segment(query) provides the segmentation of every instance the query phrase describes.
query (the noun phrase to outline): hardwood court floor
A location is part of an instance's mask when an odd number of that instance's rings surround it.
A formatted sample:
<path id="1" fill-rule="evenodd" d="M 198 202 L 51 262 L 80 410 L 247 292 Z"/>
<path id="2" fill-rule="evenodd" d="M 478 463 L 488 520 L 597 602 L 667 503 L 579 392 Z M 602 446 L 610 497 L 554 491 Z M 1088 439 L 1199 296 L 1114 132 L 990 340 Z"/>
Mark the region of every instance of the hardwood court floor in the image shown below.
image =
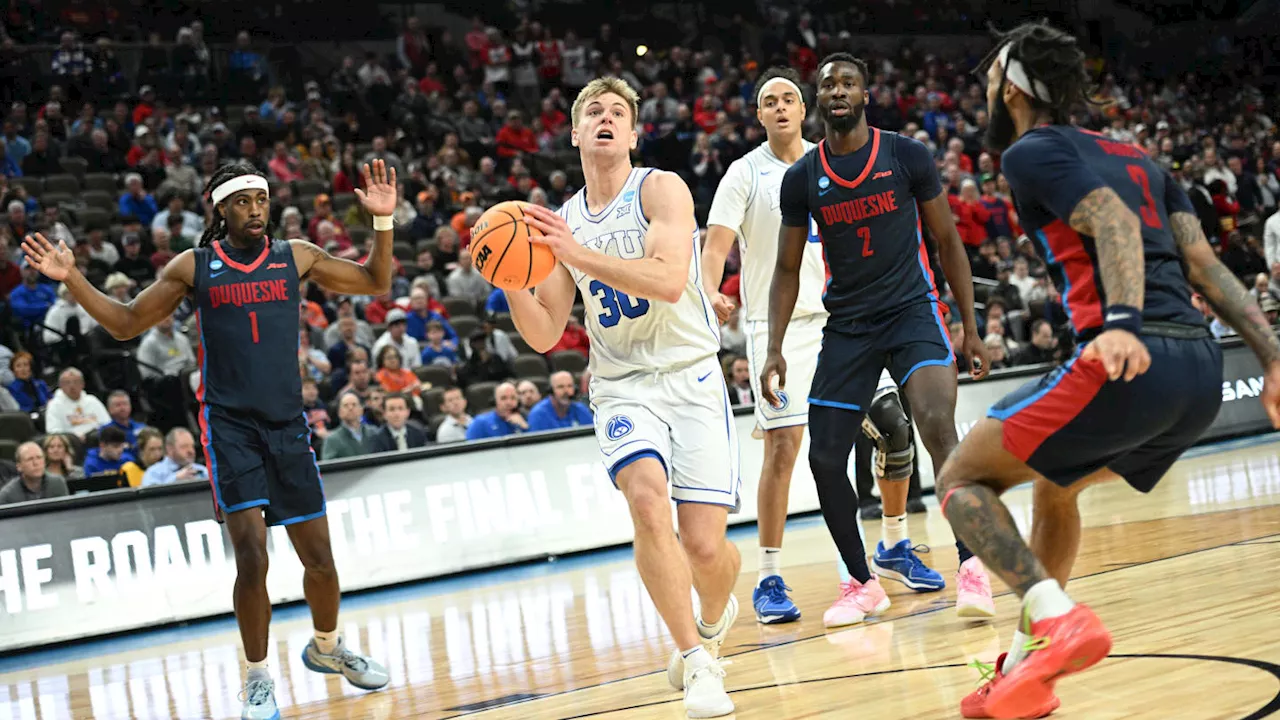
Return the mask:
<path id="1" fill-rule="evenodd" d="M 1095 669 L 1058 685 L 1063 705 L 1055 718 L 1261 718 L 1280 711 L 1280 459 L 1280 443 L 1270 442 L 1184 459 L 1146 499 L 1124 486 L 1095 487 L 1082 498 L 1085 538 L 1070 590 L 1076 599 L 1093 605 L 1114 633 L 1114 654 Z M 527 571 L 512 571 L 450 583 L 450 592 L 416 591 L 358 597 L 348 603 L 343 626 L 348 638 L 389 665 L 393 680 L 386 690 L 369 694 L 303 669 L 298 658 L 311 633 L 304 610 L 279 612 L 271 644 L 278 699 L 285 718 L 638 718 L 683 718 L 679 694 L 667 687 L 663 670 L 671 645 L 626 553 Z M 1008 643 L 1017 608 L 1011 594 L 997 599 L 998 621 L 974 625 L 953 616 L 955 554 L 947 524 L 932 504 L 929 515 L 911 517 L 913 539 L 933 546 L 926 559 L 944 573 L 950 587 L 939 594 L 916 594 L 888 583 L 894 606 L 877 623 L 825 633 L 820 618 L 836 591 L 835 551 L 819 519 L 802 520 L 788 528 L 784 573 L 805 616 L 800 623 L 771 627 L 757 626 L 749 606 L 756 553 L 753 532 L 738 535 L 745 568 L 735 591 L 744 609 L 723 651 L 738 718 L 959 718 L 958 700 L 973 688 L 978 673 L 965 665 L 976 657 L 990 662 Z M 129 639 L 127 651 L 108 643 L 47 658 L 43 665 L 0 675 L 0 718 L 237 718 L 241 660 L 235 627 L 225 622 L 202 628 Z M 1030 518 L 1030 492 L 1021 488 L 1008 495 L 1016 520 L 1025 528 Z M 878 539 L 879 523 L 866 524 L 870 540 Z"/>

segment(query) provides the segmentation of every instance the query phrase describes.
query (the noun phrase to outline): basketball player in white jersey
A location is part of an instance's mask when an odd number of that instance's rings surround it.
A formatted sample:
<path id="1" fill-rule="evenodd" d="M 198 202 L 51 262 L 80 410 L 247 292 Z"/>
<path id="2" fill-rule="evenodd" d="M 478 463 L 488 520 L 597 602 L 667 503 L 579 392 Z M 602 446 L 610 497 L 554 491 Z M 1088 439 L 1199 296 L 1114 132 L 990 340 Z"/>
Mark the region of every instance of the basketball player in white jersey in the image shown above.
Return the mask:
<path id="1" fill-rule="evenodd" d="M 787 594 L 780 570 L 781 546 L 787 514 L 790 483 L 808 419 L 808 396 L 828 316 L 823 301 L 826 272 L 816 225 L 812 224 L 800 272 L 800 290 L 785 340 L 784 353 L 789 367 L 787 391 L 779 391 L 780 406 L 770 405 L 758 386 L 759 371 L 765 362 L 768 336 L 768 297 L 775 267 L 781 218 L 779 195 L 784 172 L 814 146 L 801 136 L 806 109 L 796 70 L 773 66 L 756 83 L 757 117 L 766 130 L 767 141 L 730 165 L 718 188 L 709 213 L 707 241 L 703 251 L 703 269 L 707 292 L 721 322 L 732 312 L 733 302 L 718 292 L 726 256 L 737 238 L 742 259 L 741 294 L 758 425 L 764 432 L 764 455 L 758 492 L 759 574 L 752 600 L 758 622 L 767 624 L 797 621 L 802 614 Z M 906 490 L 914 459 L 914 441 L 897 396 L 898 388 L 886 370 L 863 425 L 868 435 L 876 441 L 877 477 L 887 503 L 884 524 L 885 541 L 876 552 L 877 572 L 920 591 L 941 589 L 944 585 L 941 575 L 924 565 L 913 552 L 906 536 Z M 824 625 L 835 628 L 864 619 L 837 604 L 824 614 Z"/>
<path id="2" fill-rule="evenodd" d="M 628 502 L 635 529 L 634 553 L 640 576 L 677 645 L 667 669 L 671 685 L 684 691 L 684 705 L 689 717 L 716 717 L 733 712 L 734 706 L 726 691 L 717 653 L 739 609 L 731 592 L 742 561 L 725 534 L 727 515 L 739 508 L 738 447 L 726 384 L 718 363 L 719 331 L 701 280 L 697 229 L 691 193 L 681 177 L 669 172 L 631 168 L 630 154 L 637 144 L 638 95 L 623 81 L 607 76 L 590 82 L 579 94 L 572 108 L 572 143 L 579 148 L 586 185 L 556 213 L 534 205 L 525 219 L 545 234 L 541 241 L 556 254 L 560 265 L 533 291 L 508 291 L 512 317 L 522 337 L 538 352 L 545 352 L 560 339 L 573 306 L 575 285 L 584 298 L 586 327 L 590 338 L 591 400 L 603 463 Z M 671 499 L 677 503 L 679 538 L 672 523 Z M 695 616 L 691 588 L 696 588 L 700 608 Z"/>

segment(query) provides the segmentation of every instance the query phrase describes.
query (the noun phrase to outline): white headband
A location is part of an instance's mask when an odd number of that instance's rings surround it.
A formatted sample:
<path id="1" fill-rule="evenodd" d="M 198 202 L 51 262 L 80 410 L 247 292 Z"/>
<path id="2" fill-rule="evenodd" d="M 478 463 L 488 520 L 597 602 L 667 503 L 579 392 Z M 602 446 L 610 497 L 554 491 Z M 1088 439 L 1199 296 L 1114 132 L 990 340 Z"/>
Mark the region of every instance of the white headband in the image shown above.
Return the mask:
<path id="1" fill-rule="evenodd" d="M 225 182 L 220 185 L 211 192 L 211 201 L 215 206 L 233 194 L 244 190 L 255 189 L 270 191 L 267 179 L 258 175 L 241 175 Z"/>
<path id="2" fill-rule="evenodd" d="M 774 77 L 765 83 L 761 88 L 757 96 L 757 106 L 761 105 L 763 97 L 770 86 L 780 82 L 790 87 L 795 93 L 798 99 L 803 102 L 804 97 L 803 93 L 795 83 L 784 77 Z"/>
<path id="3" fill-rule="evenodd" d="M 1005 76 L 1013 85 L 1028 95 L 1046 103 L 1052 102 L 1052 97 L 1046 85 L 1042 82 L 1031 78 L 1020 60 L 1010 57 L 1011 44 L 1006 43 L 999 53 L 999 60 L 1004 70 Z"/>

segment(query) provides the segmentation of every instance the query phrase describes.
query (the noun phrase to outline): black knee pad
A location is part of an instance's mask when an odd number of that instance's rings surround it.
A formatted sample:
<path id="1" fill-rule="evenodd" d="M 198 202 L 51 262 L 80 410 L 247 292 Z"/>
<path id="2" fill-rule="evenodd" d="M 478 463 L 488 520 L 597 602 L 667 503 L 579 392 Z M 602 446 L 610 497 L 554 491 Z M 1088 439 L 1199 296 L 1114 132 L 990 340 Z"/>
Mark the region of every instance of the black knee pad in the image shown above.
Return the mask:
<path id="1" fill-rule="evenodd" d="M 863 432 L 874 441 L 876 446 L 876 473 L 878 477 L 894 481 L 904 481 L 909 479 L 912 473 L 915 450 L 913 439 L 911 422 L 906 416 L 900 403 L 898 391 L 884 393 L 875 398 L 863 422 Z"/>

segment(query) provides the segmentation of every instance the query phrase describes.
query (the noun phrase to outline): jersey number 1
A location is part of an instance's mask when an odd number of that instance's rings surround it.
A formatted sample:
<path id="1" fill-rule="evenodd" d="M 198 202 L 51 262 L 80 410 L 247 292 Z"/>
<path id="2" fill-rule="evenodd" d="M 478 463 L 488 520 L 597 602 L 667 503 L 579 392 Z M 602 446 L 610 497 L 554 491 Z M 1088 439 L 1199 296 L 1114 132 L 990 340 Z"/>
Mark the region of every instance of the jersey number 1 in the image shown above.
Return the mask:
<path id="1" fill-rule="evenodd" d="M 250 321 L 253 341 L 255 344 L 259 343 L 259 332 L 256 311 L 251 311 L 248 313 Z"/>
<path id="2" fill-rule="evenodd" d="M 593 280 L 589 286 L 590 293 L 600 301 L 603 311 L 598 318 L 602 326 L 608 328 L 616 326 L 624 316 L 631 319 L 637 318 L 646 314 L 650 307 L 650 302 L 642 298 L 633 298 L 608 286 L 597 280 Z"/>
<path id="3" fill-rule="evenodd" d="M 1136 164 L 1127 165 L 1129 176 L 1142 190 L 1144 198 L 1143 204 L 1140 209 L 1140 215 L 1144 224 L 1155 229 L 1161 229 L 1163 225 L 1159 216 L 1159 212 L 1151 192 L 1149 178 L 1145 168 Z"/>
<path id="4" fill-rule="evenodd" d="M 857 228 L 857 236 L 863 240 L 862 257 L 870 257 L 874 255 L 874 252 L 871 248 L 871 232 L 869 228 L 865 226 L 861 226 Z"/>

